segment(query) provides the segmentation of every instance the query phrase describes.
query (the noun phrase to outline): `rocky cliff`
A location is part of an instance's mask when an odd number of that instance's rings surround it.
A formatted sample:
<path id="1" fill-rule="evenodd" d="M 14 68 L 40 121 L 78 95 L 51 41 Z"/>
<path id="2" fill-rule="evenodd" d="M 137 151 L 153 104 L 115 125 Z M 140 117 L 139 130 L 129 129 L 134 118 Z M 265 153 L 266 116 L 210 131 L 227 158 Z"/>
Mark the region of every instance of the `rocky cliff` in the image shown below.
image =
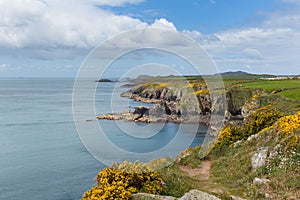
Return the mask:
<path id="1" fill-rule="evenodd" d="M 212 114 L 220 116 L 220 119 L 225 117 L 226 120 L 234 119 L 243 120 L 243 115 L 247 112 L 243 112 L 245 103 L 250 101 L 255 92 L 243 89 L 244 90 L 232 89 L 227 91 L 226 95 L 219 92 L 209 93 L 207 86 L 203 84 L 199 84 L 193 87 L 182 87 L 170 86 L 168 87 L 164 84 L 148 83 L 136 86 L 121 94 L 121 96 L 145 103 L 154 104 L 147 107 L 139 106 L 141 107 L 136 107 L 134 111 L 127 111 L 120 113 L 105 114 L 97 117 L 98 119 L 119 120 L 121 119 L 129 121 L 149 122 L 164 122 L 187 123 L 200 123 L 207 124 L 212 123 L 211 118 Z M 217 123 L 224 123 L 217 120 L 213 120 Z"/>

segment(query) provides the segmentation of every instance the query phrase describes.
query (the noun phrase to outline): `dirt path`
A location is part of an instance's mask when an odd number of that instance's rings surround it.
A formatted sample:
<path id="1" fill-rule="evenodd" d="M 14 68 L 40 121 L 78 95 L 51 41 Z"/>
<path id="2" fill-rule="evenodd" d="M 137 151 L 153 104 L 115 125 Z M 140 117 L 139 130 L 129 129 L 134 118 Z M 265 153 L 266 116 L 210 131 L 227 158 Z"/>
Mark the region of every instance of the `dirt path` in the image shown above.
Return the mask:
<path id="1" fill-rule="evenodd" d="M 189 166 L 180 166 L 180 170 L 184 172 L 189 176 L 193 177 L 197 176 L 200 180 L 208 180 L 208 179 L 210 175 L 211 161 L 207 160 L 206 161 L 202 161 L 200 166 L 196 168 L 193 168 Z"/>

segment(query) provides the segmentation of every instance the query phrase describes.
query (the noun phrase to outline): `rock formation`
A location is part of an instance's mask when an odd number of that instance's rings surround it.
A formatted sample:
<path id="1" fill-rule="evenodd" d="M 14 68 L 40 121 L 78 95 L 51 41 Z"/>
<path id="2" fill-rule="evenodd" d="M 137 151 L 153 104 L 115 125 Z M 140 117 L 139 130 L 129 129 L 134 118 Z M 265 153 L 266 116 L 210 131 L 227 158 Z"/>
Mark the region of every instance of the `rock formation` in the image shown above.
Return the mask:
<path id="1" fill-rule="evenodd" d="M 213 195 L 197 190 L 191 190 L 185 194 L 180 198 L 176 198 L 174 197 L 157 195 L 141 193 L 133 194 L 131 198 L 131 200 L 221 200 L 221 199 Z"/>
<path id="2" fill-rule="evenodd" d="M 244 109 L 245 102 L 252 96 L 252 92 L 242 90 L 242 91 L 235 90 L 227 92 L 226 96 L 216 92 L 216 93 L 209 94 L 206 85 L 202 85 L 197 88 L 191 89 L 184 87 L 180 88 L 172 87 L 154 87 L 150 84 L 140 84 L 121 94 L 122 97 L 126 97 L 138 101 L 155 105 L 148 107 L 142 107 L 144 106 L 136 107 L 133 112 L 129 110 L 121 113 L 108 114 L 97 116 L 98 119 L 117 120 L 123 119 L 121 120 L 144 122 L 163 122 L 186 123 L 195 123 L 210 124 L 213 131 L 218 132 L 218 127 L 222 127 L 226 121 L 233 120 L 242 120 L 243 118 Z M 200 92 L 195 94 L 194 90 Z"/>

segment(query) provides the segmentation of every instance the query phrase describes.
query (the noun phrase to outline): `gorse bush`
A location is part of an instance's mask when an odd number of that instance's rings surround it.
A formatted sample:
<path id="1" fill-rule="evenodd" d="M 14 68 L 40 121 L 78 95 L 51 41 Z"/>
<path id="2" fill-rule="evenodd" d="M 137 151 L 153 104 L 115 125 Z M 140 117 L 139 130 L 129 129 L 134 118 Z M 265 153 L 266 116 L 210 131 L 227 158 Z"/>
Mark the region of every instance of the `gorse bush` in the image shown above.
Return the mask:
<path id="1" fill-rule="evenodd" d="M 299 146 L 299 141 L 300 121 L 300 112 L 299 112 L 294 115 L 285 116 L 281 118 L 271 127 L 269 128 L 273 128 L 274 131 L 278 132 L 279 136 L 280 139 L 284 141 L 285 144 L 287 149 Z"/>
<path id="2" fill-rule="evenodd" d="M 205 89 L 206 90 L 199 89 L 201 90 L 194 91 L 194 95 L 198 95 L 209 94 L 209 90 Z"/>
<path id="3" fill-rule="evenodd" d="M 232 145 L 235 142 L 245 137 L 244 134 L 240 128 L 236 126 L 230 125 L 226 125 L 219 133 L 219 134 L 218 138 L 215 143 L 215 148 L 217 147 L 228 146 Z"/>
<path id="4" fill-rule="evenodd" d="M 273 110 L 265 112 L 257 112 L 251 115 L 245 125 L 244 128 L 243 132 L 244 132 L 246 137 L 258 133 L 262 130 L 271 126 L 279 119 L 285 115 L 276 109 Z"/>
<path id="5" fill-rule="evenodd" d="M 275 124 L 275 128 L 285 135 L 287 136 L 290 135 L 297 130 L 300 129 L 300 112 L 296 113 L 298 114 L 286 116 L 279 119 L 277 123 Z"/>
<path id="6" fill-rule="evenodd" d="M 129 199 L 130 195 L 138 190 L 135 188 L 131 186 L 133 181 L 131 176 L 127 173 L 122 172 L 122 171 L 110 168 L 106 168 L 99 172 L 99 173 L 96 178 L 97 184 L 97 186 L 95 186 L 90 190 L 85 193 L 82 199 L 83 200 L 90 200 L 111 199 Z"/>
<path id="7" fill-rule="evenodd" d="M 270 194 L 272 199 L 300 199 L 300 144 L 299 140 L 300 136 L 300 112 L 293 115 L 285 116 L 275 110 L 264 113 L 260 112 L 252 115 L 243 126 L 230 124 L 223 128 L 221 132 L 214 148 L 210 155 L 213 162 L 211 170 L 211 176 L 215 180 L 228 188 L 233 188 L 240 187 L 240 195 L 244 192 L 246 199 L 266 199 L 266 194 Z M 268 148 L 267 157 L 263 166 L 253 170 L 252 163 L 252 159 L 254 155 L 261 147 Z M 236 140 L 244 140 L 253 134 L 257 134 L 253 140 L 242 142 L 234 148 L 231 148 Z M 259 184 L 252 182 L 256 178 L 264 178 L 268 180 L 265 184 Z"/>
<path id="8" fill-rule="evenodd" d="M 219 135 L 218 139 L 215 143 L 215 147 L 228 146 L 233 145 L 236 141 L 245 139 L 252 135 L 256 134 L 263 130 L 270 127 L 278 120 L 282 117 L 283 117 L 283 114 L 275 109 L 270 111 L 264 112 L 256 112 L 249 116 L 244 126 L 228 125 L 223 128 L 219 133 Z"/>
<path id="9" fill-rule="evenodd" d="M 92 189 L 86 192 L 82 198 L 82 200 L 107 200 L 105 199 L 128 200 L 132 193 L 141 192 L 156 194 L 160 193 L 162 189 L 162 185 L 163 181 L 159 173 L 153 170 L 150 166 L 146 164 L 142 164 L 138 162 L 132 163 L 126 161 L 122 164 L 115 164 L 110 168 L 106 168 L 99 172 L 95 179 L 97 183 Z"/>

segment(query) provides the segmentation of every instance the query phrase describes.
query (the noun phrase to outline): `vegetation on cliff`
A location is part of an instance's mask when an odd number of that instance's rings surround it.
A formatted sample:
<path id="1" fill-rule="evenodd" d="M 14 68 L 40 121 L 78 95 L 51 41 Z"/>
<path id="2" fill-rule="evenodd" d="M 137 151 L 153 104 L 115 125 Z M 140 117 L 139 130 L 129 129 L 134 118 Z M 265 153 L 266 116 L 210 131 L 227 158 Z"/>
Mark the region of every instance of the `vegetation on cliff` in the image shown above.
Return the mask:
<path id="1" fill-rule="evenodd" d="M 199 159 L 199 154 L 202 150 L 200 146 L 186 150 L 171 164 L 158 170 L 151 167 L 155 163 L 161 166 L 170 161 L 164 159 L 147 164 L 127 163 L 104 169 L 96 178 L 97 185 L 84 194 L 83 199 L 129 199 L 132 193 L 143 192 L 179 197 L 192 189 L 196 189 L 213 194 L 223 199 L 233 199 L 232 195 L 248 199 L 300 199 L 300 191 L 300 103 L 297 93 L 300 80 L 290 80 L 270 81 L 260 80 L 257 76 L 252 75 L 242 80 L 235 77 L 226 76 L 225 81 L 227 100 L 227 111 L 231 114 L 227 117 L 226 126 L 219 132 L 219 136 L 213 145 L 212 149 L 206 157 Z M 189 90 L 196 96 L 201 106 L 210 107 L 209 100 L 204 101 L 203 96 L 210 95 L 202 78 L 196 77 L 186 77 L 189 83 L 179 83 L 177 77 L 163 77 L 159 79 L 148 78 L 149 82 L 136 85 L 129 93 L 148 99 L 154 98 L 171 102 L 180 96 L 190 95 Z M 144 172 L 139 171 L 129 172 L 125 169 L 134 167 L 148 169 Z M 184 86 L 187 90 L 178 90 Z M 243 77 L 248 76 L 243 73 Z"/>
<path id="2" fill-rule="evenodd" d="M 278 119 L 279 114 L 275 111 L 270 111 L 267 115 L 273 117 L 265 117 L 263 113 L 258 114 L 260 119 L 269 125 L 267 128 L 257 130 L 253 136 L 248 137 L 248 134 L 244 134 L 236 144 L 232 145 L 231 139 L 223 138 L 222 145 L 216 144 L 208 156 L 201 160 L 198 157 L 199 151 L 199 147 L 188 151 L 189 155 L 181 159 L 173 165 L 166 168 L 161 171 L 162 177 L 167 184 L 161 194 L 179 197 L 191 189 L 198 189 L 218 196 L 222 199 L 231 199 L 232 195 L 241 197 L 247 199 L 300 199 L 300 144 L 299 140 L 300 132 L 299 111 L 296 115 L 283 116 Z M 257 168 L 253 168 L 253 159 L 255 154 L 262 148 L 267 148 L 267 154 L 263 165 Z M 210 170 L 205 171 L 204 166 L 206 162 L 211 164 Z M 274 119 L 274 123 L 268 123 L 269 118 Z M 225 127 L 221 132 L 225 132 L 228 127 Z M 252 119 L 254 125 L 256 120 Z M 260 183 L 255 180 L 262 180 Z M 246 128 L 241 129 L 246 131 Z"/>
<path id="3" fill-rule="evenodd" d="M 284 116 L 280 118 L 273 124 L 263 129 L 251 137 L 246 137 L 237 142 L 233 145 L 227 146 L 222 148 L 222 153 L 220 153 L 220 147 L 216 146 L 209 156 L 213 162 L 211 171 L 214 178 L 217 182 L 228 188 L 235 188 L 227 190 L 231 193 L 235 193 L 248 199 L 295 199 L 300 198 L 300 145 L 299 141 L 300 131 L 299 119 L 300 113 L 294 115 Z M 266 149 L 267 153 L 263 165 L 255 169 L 253 167 L 253 155 L 263 148 Z M 254 182 L 257 177 L 263 180 L 267 180 L 262 184 Z"/>
<path id="4" fill-rule="evenodd" d="M 162 190 L 163 182 L 161 176 L 158 172 L 154 170 L 157 162 L 149 164 L 143 164 L 138 162 L 132 163 L 126 161 L 122 164 L 114 164 L 111 168 L 106 168 L 99 172 L 95 179 L 96 181 L 96 186 L 92 187 L 89 191 L 85 192 L 84 197 L 83 195 L 82 200 L 94 200 L 105 199 L 124 200 L 128 200 L 132 193 L 142 192 L 154 194 L 159 194 Z"/>
<path id="5" fill-rule="evenodd" d="M 275 108 L 275 110 L 266 111 L 262 112 L 256 112 L 247 117 L 247 122 L 240 126 L 233 125 L 229 123 L 229 124 L 224 127 L 219 133 L 219 136 L 215 143 L 216 147 L 220 148 L 222 146 L 231 146 L 236 142 L 243 139 L 247 138 L 252 135 L 256 134 L 263 130 L 267 128 L 269 128 L 279 119 L 283 116 L 283 113 L 278 112 Z"/>

